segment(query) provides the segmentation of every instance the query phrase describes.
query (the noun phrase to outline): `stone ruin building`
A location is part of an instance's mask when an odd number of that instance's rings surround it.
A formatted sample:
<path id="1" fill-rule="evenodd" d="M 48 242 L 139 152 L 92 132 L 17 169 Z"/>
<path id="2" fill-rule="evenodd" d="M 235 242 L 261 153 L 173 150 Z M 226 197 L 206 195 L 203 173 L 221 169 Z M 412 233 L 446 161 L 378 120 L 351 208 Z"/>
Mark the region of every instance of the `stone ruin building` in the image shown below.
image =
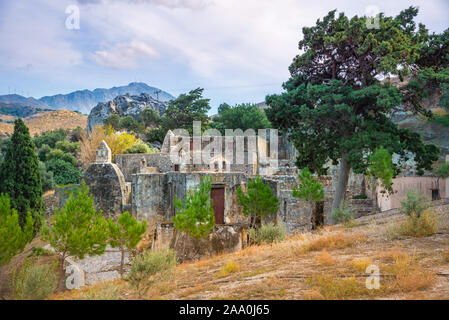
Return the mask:
<path id="1" fill-rule="evenodd" d="M 127 210 L 140 220 L 145 219 L 154 229 L 153 247 L 173 246 L 173 235 L 174 229 L 171 220 L 176 214 L 174 198 L 182 199 L 188 191 L 199 185 L 202 177 L 209 175 L 213 178 L 211 194 L 213 201 L 216 226 L 212 237 L 219 236 L 212 244 L 211 252 L 232 251 L 244 246 L 243 227 L 247 219 L 242 216 L 236 193 L 239 186 L 245 189 L 248 180 L 258 174 L 269 185 L 280 201 L 280 208 L 275 218 L 286 225 L 287 232 L 292 233 L 303 230 L 311 230 L 321 225 L 330 223 L 331 206 L 339 167 L 331 167 L 328 176 L 319 177 L 326 192 L 324 201 L 313 207 L 305 201 L 292 197 L 292 190 L 297 185 L 296 150 L 286 137 L 279 137 L 278 150 L 270 150 L 270 139 L 256 138 L 256 145 L 259 155 L 248 148 L 247 137 L 244 137 L 244 164 L 236 164 L 234 151 L 230 158 L 226 156 L 212 157 L 209 163 L 200 165 L 191 163 L 174 164 L 169 154 L 177 147 L 177 137 L 169 130 L 159 153 L 153 154 L 116 154 L 112 162 L 111 151 L 103 140 L 98 148 L 96 161 L 90 165 L 84 176 L 85 181 L 89 185 L 97 210 L 102 210 L 105 216 L 116 216 Z M 373 189 L 363 175 L 356 175 L 351 173 L 348 182 L 348 189 L 345 196 L 348 206 L 354 213 L 355 217 L 377 213 L 378 209 L 386 210 L 397 207 L 400 198 L 405 196 L 408 184 L 422 190 L 435 185 L 436 177 L 399 177 L 400 192 L 387 198 L 379 194 L 379 190 Z M 266 160 L 270 154 L 277 152 L 276 166 Z M 440 194 L 445 195 L 448 188 L 441 181 Z M 191 139 L 190 146 L 190 160 L 194 157 L 193 143 Z M 358 195 L 366 195 L 367 199 L 353 199 Z M 260 149 L 267 154 L 267 158 L 260 157 Z M 223 145 L 235 142 L 223 139 Z M 208 143 L 201 142 L 203 147 Z M 249 161 L 255 157 L 255 162 Z"/>

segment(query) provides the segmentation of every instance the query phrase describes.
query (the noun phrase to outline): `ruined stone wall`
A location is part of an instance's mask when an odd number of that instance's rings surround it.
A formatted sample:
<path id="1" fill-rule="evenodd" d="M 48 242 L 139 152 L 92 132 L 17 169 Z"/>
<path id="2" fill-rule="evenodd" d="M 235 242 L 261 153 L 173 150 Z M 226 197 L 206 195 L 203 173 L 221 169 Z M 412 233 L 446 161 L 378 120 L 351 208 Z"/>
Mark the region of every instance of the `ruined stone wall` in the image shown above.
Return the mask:
<path id="1" fill-rule="evenodd" d="M 309 203 L 303 200 L 293 197 L 291 190 L 281 190 L 278 196 L 280 203 L 280 208 L 278 216 L 278 220 L 284 223 L 286 227 L 287 232 L 291 234 L 298 231 L 310 230 L 312 228 L 311 219 L 312 213 L 312 209 Z"/>
<path id="2" fill-rule="evenodd" d="M 175 229 L 173 223 L 171 222 L 168 222 L 164 223 L 156 223 L 155 228 L 154 236 L 151 249 L 155 251 L 159 251 L 170 248 L 170 243 L 173 237 Z"/>
<path id="3" fill-rule="evenodd" d="M 269 184 L 274 193 L 276 194 L 280 202 L 280 208 L 278 214 L 278 220 L 282 221 L 286 226 L 288 234 L 297 231 L 312 230 L 312 224 L 313 205 L 301 199 L 296 198 L 292 196 L 292 190 L 299 184 L 296 175 L 272 175 L 263 177 L 264 182 Z M 346 205 L 354 212 L 355 218 L 373 213 L 372 203 L 372 199 L 357 200 L 352 198 L 356 195 L 366 193 L 370 197 L 369 189 L 364 184 L 364 179 L 363 175 L 355 175 L 351 173 L 348 183 L 348 187 L 346 195 Z M 331 219 L 332 205 L 338 171 L 338 170 L 331 171 L 334 176 L 322 176 L 318 178 L 325 192 L 325 198 L 323 201 L 323 212 L 324 224 L 331 224 Z"/>
<path id="4" fill-rule="evenodd" d="M 280 207 L 277 216 L 277 220 L 285 224 L 287 232 L 291 234 L 298 231 L 311 230 L 312 226 L 311 222 L 312 212 L 312 206 L 306 201 L 293 197 L 292 192 L 293 188 L 296 187 L 298 182 L 296 176 L 268 176 L 263 178 L 264 183 L 267 183 L 276 195 L 280 203 Z"/>
<path id="5" fill-rule="evenodd" d="M 169 191 L 166 174 L 136 174 L 132 176 L 131 190 L 132 188 L 131 199 L 131 207 L 133 216 L 140 220 L 146 220 L 154 222 L 159 221 L 163 221 L 167 210 L 169 208 L 170 198 L 167 192 Z"/>
<path id="6" fill-rule="evenodd" d="M 236 195 L 236 191 L 239 185 L 246 184 L 246 175 L 242 173 L 215 173 L 193 172 L 189 173 L 169 172 L 170 173 L 148 174 L 137 174 L 132 176 L 132 198 L 131 203 L 133 215 L 139 219 L 143 219 L 155 221 L 170 221 L 175 212 L 174 205 L 174 194 L 179 199 L 183 199 L 188 191 L 200 185 L 202 176 L 211 175 L 213 179 L 213 184 L 222 184 L 225 189 L 224 206 L 225 204 L 225 222 L 230 223 L 241 221 L 241 210 Z"/>
<path id="7" fill-rule="evenodd" d="M 142 163 L 142 159 L 145 159 L 145 163 L 147 167 L 155 167 L 159 168 L 160 172 L 164 173 L 165 172 L 174 171 L 174 165 L 171 161 L 169 155 L 164 155 L 159 153 L 157 154 L 120 154 L 114 156 L 114 161 L 118 166 L 122 172 L 127 182 L 132 182 L 132 175 L 141 172 Z"/>
<path id="8" fill-rule="evenodd" d="M 96 210 L 102 210 L 105 217 L 114 217 L 121 214 L 123 207 L 127 202 L 129 195 L 126 190 L 126 185 L 124 177 L 117 165 L 110 163 L 92 163 L 85 173 L 83 178 L 90 189 L 90 192 L 93 196 L 94 203 Z"/>

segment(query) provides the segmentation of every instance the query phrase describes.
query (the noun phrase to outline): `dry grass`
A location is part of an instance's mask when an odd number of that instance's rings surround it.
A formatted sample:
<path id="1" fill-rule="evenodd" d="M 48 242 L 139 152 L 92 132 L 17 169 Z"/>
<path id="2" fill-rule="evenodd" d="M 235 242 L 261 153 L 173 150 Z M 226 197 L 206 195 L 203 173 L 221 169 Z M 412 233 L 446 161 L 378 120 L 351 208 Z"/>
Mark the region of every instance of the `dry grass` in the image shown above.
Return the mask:
<path id="1" fill-rule="evenodd" d="M 442 108 L 433 108 L 432 111 L 433 114 L 437 116 L 442 117 L 448 115 L 449 113 L 448 111 Z"/>
<path id="2" fill-rule="evenodd" d="M 324 266 L 328 266 L 335 265 L 337 261 L 336 260 L 336 259 L 329 254 L 326 249 L 323 249 L 315 258 L 316 262 L 321 265 Z"/>
<path id="3" fill-rule="evenodd" d="M 442 262 L 445 263 L 449 263 L 449 250 L 445 250 L 447 251 L 443 251 L 442 254 Z"/>
<path id="4" fill-rule="evenodd" d="M 386 272 L 393 274 L 394 278 L 385 284 L 389 291 L 398 291 L 407 293 L 419 290 L 423 290 L 431 287 L 435 279 L 435 274 L 433 271 L 425 269 L 424 267 L 418 264 L 418 259 L 416 255 L 411 256 L 397 249 L 393 249 L 388 253 L 383 255 L 384 260 L 386 257 L 388 262 L 393 259 L 393 264 L 385 268 Z"/>
<path id="5" fill-rule="evenodd" d="M 77 127 L 85 128 L 87 124 L 87 116 L 74 112 L 66 110 L 55 110 L 57 111 L 41 112 L 31 116 L 24 119 L 25 124 L 26 124 L 30 131 L 30 135 L 33 137 L 37 134 L 41 134 L 42 132 L 54 130 L 62 128 L 65 129 L 74 129 Z M 0 136 L 5 134 L 11 135 L 14 130 L 14 125 L 9 123 L 0 122 Z"/>
<path id="6" fill-rule="evenodd" d="M 50 130 L 55 130 L 60 128 L 67 129 L 74 129 L 78 127 L 85 128 L 87 124 L 87 116 L 72 111 L 64 110 L 56 110 L 58 111 L 45 112 L 39 113 L 35 115 L 29 117 L 25 119 L 25 124 L 29 127 L 31 136 Z"/>
<path id="7" fill-rule="evenodd" d="M 439 234 L 425 239 L 412 237 L 404 238 L 393 242 L 384 239 L 380 230 L 386 226 L 379 223 L 374 230 L 371 225 L 359 227 L 356 233 L 341 226 L 290 236 L 285 241 L 271 245 L 252 246 L 232 254 L 220 254 L 203 260 L 185 263 L 176 266 L 173 278 L 154 282 L 150 287 L 148 293 L 140 297 L 125 282 L 121 288 L 121 299 L 270 299 L 369 299 L 378 298 L 395 299 L 420 298 L 422 293 L 427 298 L 449 298 L 446 285 L 440 281 L 436 287 L 435 272 L 442 272 L 447 266 L 442 260 L 447 249 L 449 235 Z M 378 265 L 380 272 L 380 289 L 370 290 L 366 288 L 366 268 L 370 265 Z"/>
<path id="8" fill-rule="evenodd" d="M 302 297 L 303 300 L 325 300 L 325 297 L 317 290 L 305 290 Z"/>
<path id="9" fill-rule="evenodd" d="M 360 234 L 348 234 L 341 232 L 337 233 L 327 233 L 322 235 L 317 238 L 311 240 L 302 247 L 305 252 L 315 251 L 319 251 L 323 249 L 329 249 L 327 250 L 336 249 L 340 249 L 356 245 L 356 244 L 364 241 L 368 238 L 364 235 Z"/>
<path id="10" fill-rule="evenodd" d="M 252 277 L 268 272 L 268 270 L 264 269 L 258 269 L 256 270 L 244 272 L 240 274 L 241 278 L 248 278 Z"/>
<path id="11" fill-rule="evenodd" d="M 293 285 L 292 281 L 286 279 L 282 279 L 275 277 L 269 277 L 259 281 L 241 286 L 233 290 L 233 294 L 232 299 L 281 299 L 286 295 L 288 291 Z"/>
<path id="12" fill-rule="evenodd" d="M 381 260 L 383 262 L 394 262 L 401 259 L 406 259 L 408 258 L 408 254 L 404 252 L 402 248 L 398 246 L 385 250 L 381 250 L 375 253 L 374 257 Z"/>
<path id="13" fill-rule="evenodd" d="M 368 266 L 372 265 L 374 263 L 368 258 L 362 258 L 360 259 L 356 259 L 352 261 L 351 266 L 352 269 L 359 273 L 365 273 Z"/>
<path id="14" fill-rule="evenodd" d="M 226 277 L 230 274 L 232 274 L 240 271 L 240 265 L 237 263 L 231 260 L 229 260 L 221 270 L 221 272 L 216 276 L 220 278 L 225 277 Z"/>
<path id="15" fill-rule="evenodd" d="M 124 285 L 121 280 L 114 280 L 97 284 L 92 286 L 81 288 L 80 290 L 76 290 L 66 291 L 54 294 L 48 298 L 51 300 L 117 300 L 121 298 L 122 290 Z"/>
<path id="16" fill-rule="evenodd" d="M 326 299 L 345 299 L 356 298 L 368 294 L 367 290 L 359 279 L 355 278 L 356 277 L 341 278 L 334 275 L 321 275 L 317 274 L 310 277 L 306 279 L 305 283 L 309 286 L 310 289 L 318 292 Z"/>
<path id="17" fill-rule="evenodd" d="M 402 219 L 398 219 L 391 222 L 387 225 L 384 232 L 386 237 L 389 239 L 400 239 L 403 237 L 427 237 L 434 234 L 438 231 L 439 227 L 439 219 L 436 213 L 432 209 L 427 209 L 418 217 L 412 215 L 408 217 L 404 220 Z"/>
<path id="18" fill-rule="evenodd" d="M 399 273 L 396 277 L 396 283 L 400 290 L 404 292 L 408 292 L 427 289 L 431 287 L 434 282 L 435 278 L 435 274 L 433 272 L 425 271 L 422 267 L 418 267 L 413 270 L 409 272 Z"/>
<path id="19" fill-rule="evenodd" d="M 351 219 L 343 223 L 343 226 L 348 229 L 354 228 L 360 226 L 360 223 L 357 221 L 353 219 Z"/>

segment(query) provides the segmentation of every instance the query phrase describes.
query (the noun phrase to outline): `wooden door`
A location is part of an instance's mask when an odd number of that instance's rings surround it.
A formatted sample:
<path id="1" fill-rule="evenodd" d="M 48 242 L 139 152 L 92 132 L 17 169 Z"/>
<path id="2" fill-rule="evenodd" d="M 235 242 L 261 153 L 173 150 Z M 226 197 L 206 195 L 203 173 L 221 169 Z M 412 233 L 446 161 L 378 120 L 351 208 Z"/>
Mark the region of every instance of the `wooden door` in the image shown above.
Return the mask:
<path id="1" fill-rule="evenodd" d="M 215 223 L 218 224 L 224 224 L 224 187 L 213 187 L 211 190 L 211 198 L 213 202 L 213 206 L 215 219 Z"/>

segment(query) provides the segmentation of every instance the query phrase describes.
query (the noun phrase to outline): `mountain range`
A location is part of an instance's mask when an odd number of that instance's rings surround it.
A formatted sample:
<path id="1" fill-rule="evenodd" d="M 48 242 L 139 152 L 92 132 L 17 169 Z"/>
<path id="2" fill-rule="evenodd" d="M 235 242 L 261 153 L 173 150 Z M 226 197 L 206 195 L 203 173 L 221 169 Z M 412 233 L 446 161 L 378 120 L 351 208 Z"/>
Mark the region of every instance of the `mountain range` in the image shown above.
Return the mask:
<path id="1" fill-rule="evenodd" d="M 65 94 L 59 94 L 51 96 L 45 96 L 39 99 L 29 97 L 27 98 L 16 94 L 0 95 L 0 105 L 40 108 L 49 108 L 57 110 L 65 110 L 78 111 L 85 114 L 89 114 L 92 108 L 101 102 L 106 102 L 112 100 L 117 96 L 126 94 L 135 95 L 146 93 L 150 95 L 155 99 L 165 102 L 175 98 L 171 94 L 141 82 L 132 82 L 125 86 L 120 86 L 107 89 L 99 88 L 92 90 L 80 90 Z"/>

